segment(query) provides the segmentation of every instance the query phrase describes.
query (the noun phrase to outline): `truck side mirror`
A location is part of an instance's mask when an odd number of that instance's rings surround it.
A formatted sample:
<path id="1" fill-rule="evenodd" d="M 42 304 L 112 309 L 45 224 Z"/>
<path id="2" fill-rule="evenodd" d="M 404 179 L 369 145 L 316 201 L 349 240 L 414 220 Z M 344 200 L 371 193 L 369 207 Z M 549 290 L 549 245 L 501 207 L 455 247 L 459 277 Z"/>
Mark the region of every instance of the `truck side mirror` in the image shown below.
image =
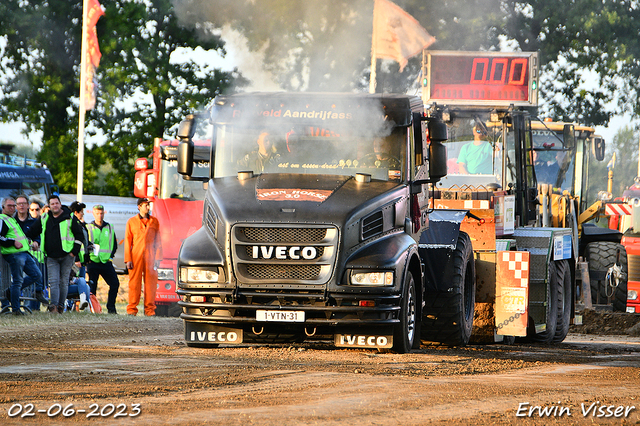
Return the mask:
<path id="1" fill-rule="evenodd" d="M 595 157 L 597 161 L 602 161 L 604 159 L 605 155 L 605 141 L 602 137 L 598 136 L 594 136 L 593 141 L 592 148 L 593 154 Z"/>
<path id="2" fill-rule="evenodd" d="M 443 121 L 437 120 L 433 120 L 428 122 L 429 138 L 432 142 L 437 141 L 442 142 L 448 139 L 448 129 L 446 125 Z"/>
<path id="3" fill-rule="evenodd" d="M 570 124 L 565 124 L 563 130 L 563 136 L 564 146 L 565 148 L 574 149 L 576 145 L 576 139 L 575 135 L 574 126 Z"/>
<path id="4" fill-rule="evenodd" d="M 138 198 L 146 198 L 147 180 L 148 173 L 143 170 L 139 170 L 135 172 L 134 185 L 134 196 Z"/>
<path id="5" fill-rule="evenodd" d="M 434 182 L 439 180 L 443 177 L 447 175 L 447 153 L 446 148 L 442 142 L 448 139 L 448 129 L 445 123 L 439 120 L 433 120 L 428 122 L 429 137 L 430 141 L 429 148 L 429 173 L 430 179 Z"/>
<path id="6" fill-rule="evenodd" d="M 195 116 L 190 113 L 180 124 L 178 130 L 177 137 L 181 140 L 191 140 L 195 133 L 196 128 L 195 121 Z"/>
<path id="7" fill-rule="evenodd" d="M 148 168 L 148 163 L 147 158 L 141 157 L 143 158 L 138 158 L 136 159 L 134 164 L 134 168 L 136 171 L 140 171 L 147 170 Z"/>
<path id="8" fill-rule="evenodd" d="M 447 175 L 447 155 L 446 148 L 442 142 L 438 141 L 431 141 L 429 148 L 429 176 L 432 181 L 439 181 L 443 177 Z"/>
<path id="9" fill-rule="evenodd" d="M 177 169 L 178 173 L 182 175 L 191 176 L 193 172 L 194 145 L 191 139 L 180 141 L 178 148 L 178 165 Z"/>

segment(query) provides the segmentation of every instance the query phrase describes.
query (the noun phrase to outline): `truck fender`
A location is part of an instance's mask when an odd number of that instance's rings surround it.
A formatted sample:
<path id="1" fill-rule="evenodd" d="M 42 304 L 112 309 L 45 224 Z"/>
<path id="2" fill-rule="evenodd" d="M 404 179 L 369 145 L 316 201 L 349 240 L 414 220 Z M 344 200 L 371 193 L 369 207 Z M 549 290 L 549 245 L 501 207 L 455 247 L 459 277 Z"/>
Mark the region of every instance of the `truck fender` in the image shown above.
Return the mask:
<path id="1" fill-rule="evenodd" d="M 420 236 L 419 243 L 419 247 L 420 257 L 425 266 L 424 271 L 424 287 L 427 292 L 448 291 L 448 284 L 444 279 L 444 274 L 447 269 L 446 267 L 451 259 L 451 255 L 456 248 L 461 223 L 469 212 L 465 210 L 441 209 L 437 209 L 429 214 L 429 228 Z"/>
<path id="2" fill-rule="evenodd" d="M 181 246 L 178 258 L 178 267 L 183 266 L 210 265 L 214 265 L 223 266 L 225 258 L 221 249 L 211 237 L 204 227 L 202 227 L 190 236 L 185 239 Z"/>
<path id="3" fill-rule="evenodd" d="M 415 275 L 416 285 L 419 285 L 421 281 L 421 271 L 417 244 L 407 233 L 397 233 L 379 239 L 358 249 L 346 260 L 343 281 L 347 282 L 350 270 L 355 269 L 379 269 L 394 270 L 396 281 L 394 288 L 400 290 L 401 283 L 404 282 L 405 275 L 410 269 Z"/>

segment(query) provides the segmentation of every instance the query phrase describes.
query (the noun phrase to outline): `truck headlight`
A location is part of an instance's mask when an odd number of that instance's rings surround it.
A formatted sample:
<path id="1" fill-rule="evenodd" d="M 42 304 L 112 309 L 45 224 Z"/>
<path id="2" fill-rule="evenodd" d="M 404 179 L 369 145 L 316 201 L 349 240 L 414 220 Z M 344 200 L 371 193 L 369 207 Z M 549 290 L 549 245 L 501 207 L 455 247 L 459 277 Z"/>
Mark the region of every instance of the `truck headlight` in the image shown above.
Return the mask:
<path id="1" fill-rule="evenodd" d="M 167 268 L 158 268 L 157 272 L 158 274 L 158 280 L 164 280 L 173 281 L 175 280 L 174 273 L 173 269 Z"/>
<path id="2" fill-rule="evenodd" d="M 218 282 L 219 276 L 218 270 L 213 270 L 196 268 L 188 267 L 180 267 L 180 281 L 184 283 L 212 283 Z"/>
<path id="3" fill-rule="evenodd" d="M 636 290 L 629 290 L 627 294 L 627 300 L 637 300 L 638 298 L 638 294 Z"/>
<path id="4" fill-rule="evenodd" d="M 390 271 L 378 272 L 353 271 L 350 276 L 350 281 L 351 285 L 376 286 L 392 286 L 394 283 L 394 273 Z"/>

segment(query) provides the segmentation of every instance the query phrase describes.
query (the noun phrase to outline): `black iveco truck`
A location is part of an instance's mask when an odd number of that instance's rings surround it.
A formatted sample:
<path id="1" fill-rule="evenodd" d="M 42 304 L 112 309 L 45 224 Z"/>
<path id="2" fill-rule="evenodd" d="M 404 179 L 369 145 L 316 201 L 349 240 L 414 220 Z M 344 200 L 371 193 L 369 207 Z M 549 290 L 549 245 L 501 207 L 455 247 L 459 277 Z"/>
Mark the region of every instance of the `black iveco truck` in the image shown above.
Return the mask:
<path id="1" fill-rule="evenodd" d="M 184 241 L 178 259 L 177 292 L 180 296 L 186 341 L 189 346 L 212 346 L 250 342 L 281 342 L 329 338 L 339 347 L 389 348 L 402 353 L 419 346 L 425 299 L 440 291 L 447 295 L 444 310 L 454 313 L 449 325 L 461 344 L 467 343 L 473 316 L 473 288 L 473 263 L 468 236 L 456 229 L 446 236 L 448 227 L 429 226 L 429 186 L 444 175 L 446 160 L 442 143 L 448 133 L 444 123 L 426 117 L 419 97 L 400 95 L 277 93 L 252 93 L 217 97 L 207 113 L 189 117 L 180 125 L 179 172 L 187 177 L 192 173 L 194 140 L 209 138 L 213 141 L 202 228 Z"/>

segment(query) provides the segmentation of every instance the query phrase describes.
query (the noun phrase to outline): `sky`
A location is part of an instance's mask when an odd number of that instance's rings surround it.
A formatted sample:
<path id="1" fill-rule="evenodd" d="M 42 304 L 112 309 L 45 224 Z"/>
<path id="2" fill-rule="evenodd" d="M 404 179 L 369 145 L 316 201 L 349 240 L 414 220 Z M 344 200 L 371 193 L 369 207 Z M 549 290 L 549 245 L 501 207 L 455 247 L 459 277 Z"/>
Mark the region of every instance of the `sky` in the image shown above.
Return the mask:
<path id="1" fill-rule="evenodd" d="M 256 90 L 265 91 L 275 91 L 279 89 L 271 75 L 263 71 L 261 52 L 249 52 L 246 40 L 242 34 L 226 26 L 221 31 L 221 35 L 226 43 L 227 56 L 223 58 L 215 52 L 204 52 L 200 50 L 190 56 L 195 61 L 211 64 L 224 70 L 232 70 L 235 66 L 246 77 L 252 81 L 251 86 L 247 87 L 246 91 Z M 10 123 L 0 123 L 0 142 L 7 142 L 22 145 L 33 145 L 37 151 L 41 145 L 41 136 L 40 132 L 27 135 L 23 134 L 25 127 L 23 123 L 14 122 Z M 616 133 L 622 126 L 631 124 L 630 119 L 624 116 L 614 116 L 607 127 L 601 126 L 596 126 L 596 132 L 608 142 L 612 141 Z M 97 136 L 85 135 L 85 145 L 90 146 L 96 144 L 101 145 L 104 141 L 104 137 L 97 128 Z M 0 38 L 0 52 L 2 51 L 4 38 Z M 179 61 L 184 55 L 176 55 L 176 60 Z"/>
<path id="2" fill-rule="evenodd" d="M 191 54 L 182 52 L 176 55 L 177 62 L 182 58 L 188 57 L 199 63 L 213 64 L 217 68 L 227 71 L 238 68 L 243 75 L 251 81 L 251 85 L 244 90 L 249 91 L 275 91 L 280 90 L 271 75 L 263 70 L 261 52 L 250 52 L 247 46 L 246 38 L 237 31 L 225 26 L 221 31 L 221 35 L 226 44 L 227 55 L 223 58 L 216 52 L 203 52 L 201 49 Z M 0 123 L 0 142 L 7 142 L 22 145 L 32 145 L 38 150 L 41 146 L 41 133 L 37 132 L 25 136 L 23 133 L 26 128 L 25 123 L 15 122 L 9 123 Z M 85 145 L 90 146 L 96 143 L 100 145 L 105 141 L 99 130 L 96 136 L 85 135 Z M 4 39 L 0 38 L 0 53 Z M 96 71 L 100 73 L 100 68 Z"/>

